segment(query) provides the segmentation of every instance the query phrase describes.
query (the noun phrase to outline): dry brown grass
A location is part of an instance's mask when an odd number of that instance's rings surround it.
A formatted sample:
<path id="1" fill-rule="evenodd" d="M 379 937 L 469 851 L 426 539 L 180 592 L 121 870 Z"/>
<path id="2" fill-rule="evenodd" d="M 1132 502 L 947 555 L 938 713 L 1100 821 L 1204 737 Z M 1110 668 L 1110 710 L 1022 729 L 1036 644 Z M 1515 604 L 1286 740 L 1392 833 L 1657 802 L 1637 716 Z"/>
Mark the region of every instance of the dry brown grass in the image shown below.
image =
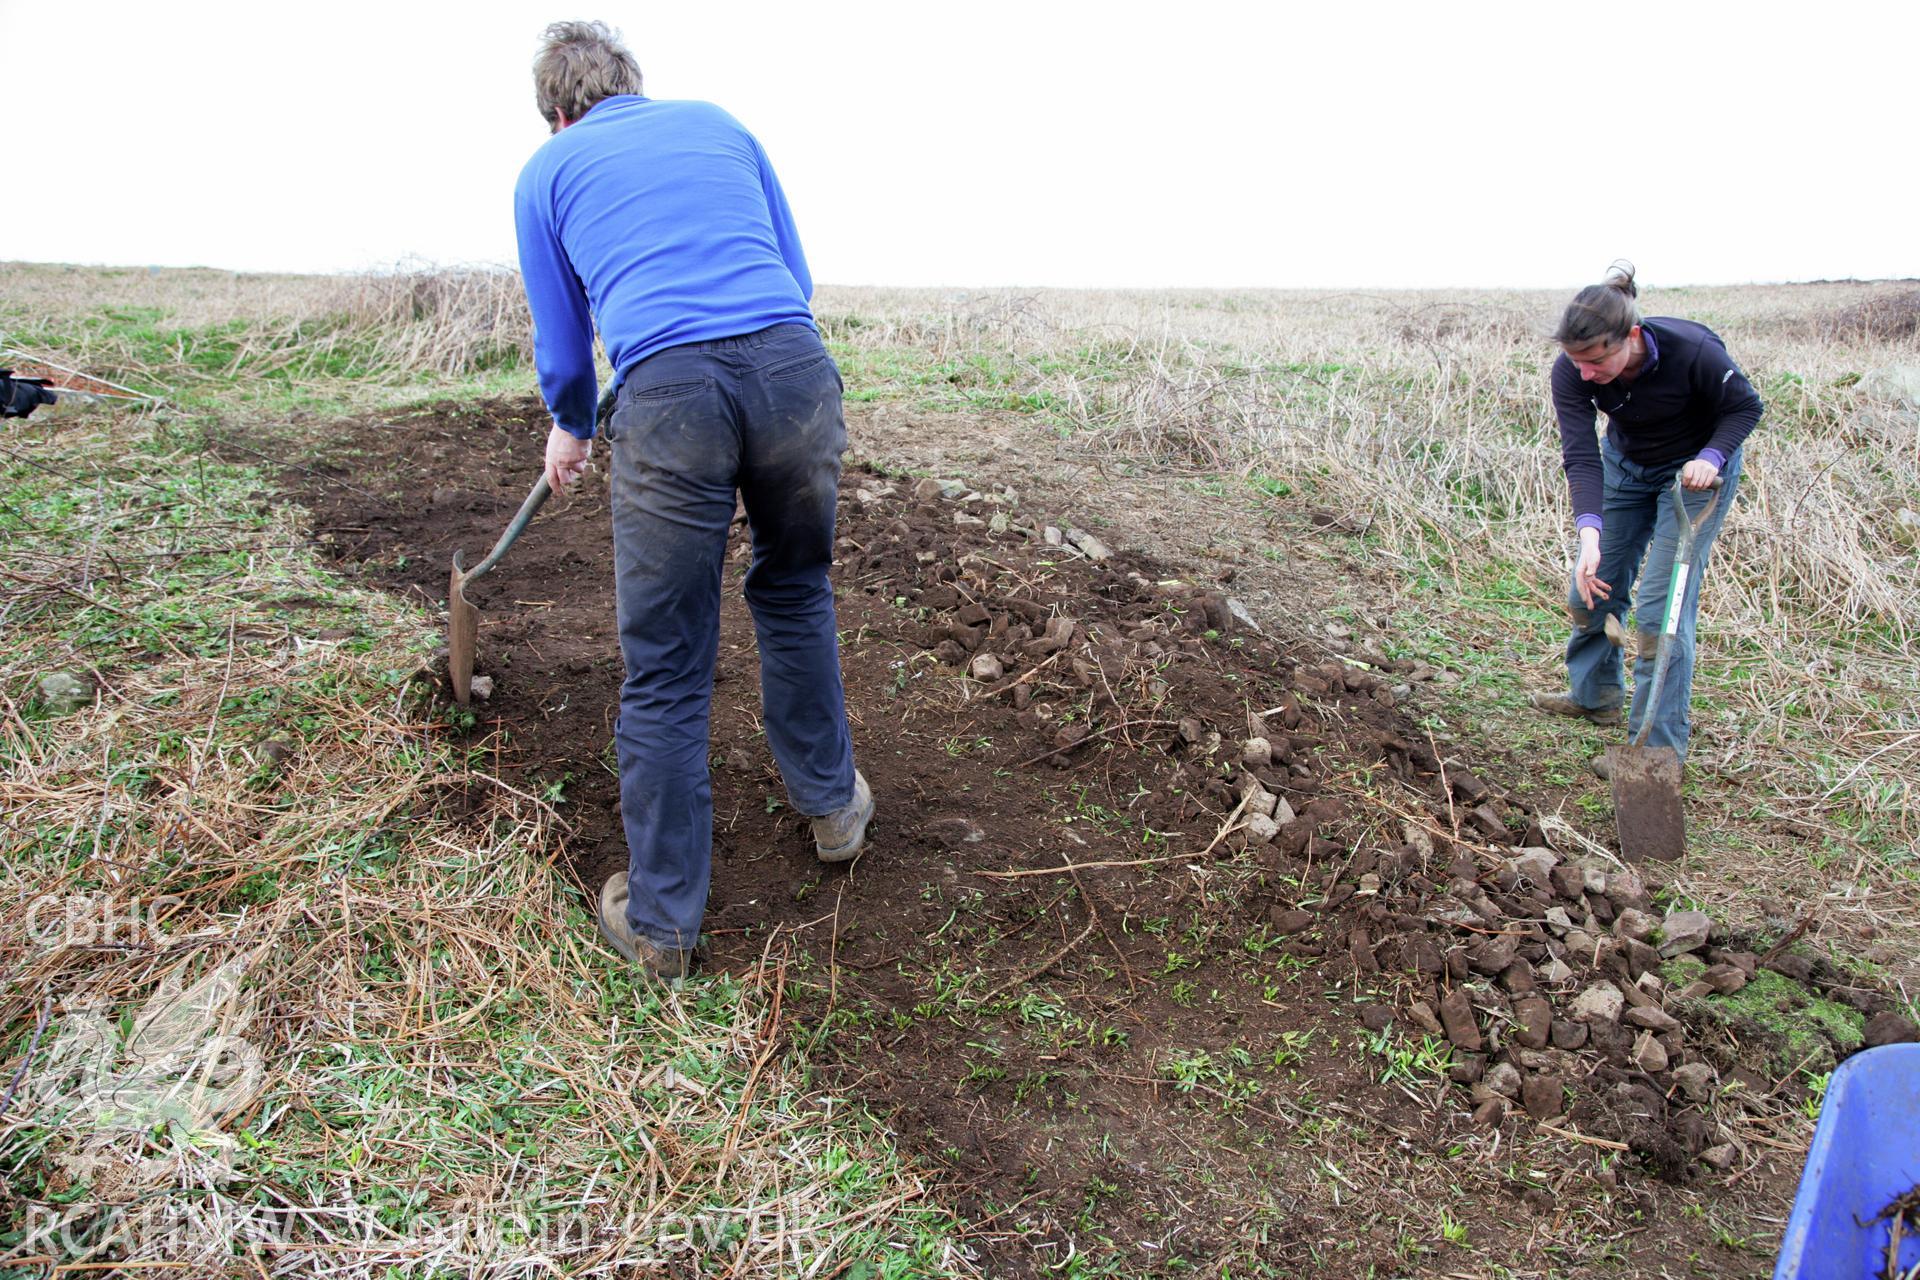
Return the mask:
<path id="1" fill-rule="evenodd" d="M 274 276 L 203 270 L 167 271 L 74 268 L 0 263 L 1 344 L 31 351 L 53 345 L 76 367 L 117 370 L 124 380 L 178 393 L 202 382 L 226 391 L 239 376 L 258 381 L 278 373 L 311 381 L 342 377 L 412 380 L 424 374 L 457 377 L 519 364 L 530 355 L 531 323 L 517 274 L 495 270 L 413 271 L 337 276 Z M 225 363 L 193 358 L 215 341 Z"/>
<path id="2" fill-rule="evenodd" d="M 256 1204 L 301 1210 L 299 1239 L 258 1251 L 257 1272 L 533 1274 L 539 1252 L 486 1230 L 539 1203 L 552 1219 L 600 1226 L 562 1259 L 580 1274 L 617 1274 L 704 1213 L 762 1213 L 729 1260 L 736 1274 L 820 1274 L 877 1248 L 934 1249 L 921 1271 L 966 1269 L 915 1213 L 918 1177 L 767 1050 L 781 957 L 693 999 L 635 993 L 578 943 L 590 926 L 539 858 L 564 832 L 541 798 L 513 793 L 421 716 L 396 654 L 317 636 L 334 626 L 424 649 L 419 618 L 372 594 L 343 593 L 309 562 L 284 515 L 255 519 L 246 485 L 208 474 L 156 433 L 53 421 L 31 439 L 38 456 L 87 460 L 56 484 L 13 461 L 0 672 L 0 783 L 8 912 L 0 912 L 0 1017 L 22 1085 L 0 1123 L 11 1213 L 76 1188 L 27 1180 L 80 1158 L 92 1212 L 156 1205 L 188 1224 L 177 1258 L 214 1257 Z M 1569 523 L 1542 383 L 1555 294 L 957 293 L 823 290 L 818 309 L 851 368 L 865 355 L 991 366 L 1084 450 L 1206 478 L 1257 476 L 1371 518 L 1370 551 L 1397 568 L 1441 572 L 1456 591 L 1496 565 L 1522 575 L 1543 613 L 1556 607 Z M 1697 317 L 1721 330 L 1771 405 L 1708 595 L 1708 678 L 1737 734 L 1721 737 L 1714 768 L 1911 883 L 1893 843 L 1912 839 L 1911 780 L 1920 774 L 1920 718 L 1912 659 L 1915 546 L 1897 511 L 1920 504 L 1920 439 L 1910 417 L 1858 397 L 1850 375 L 1912 353 L 1901 341 L 1837 333 L 1820 318 L 1875 304 L 1895 288 L 1851 285 L 1653 294 L 1648 309 Z M 338 364 L 387 381 L 524 366 L 526 332 L 512 277 L 309 279 L 0 267 L 0 321 L 116 381 L 214 389 L 267 373 L 337 399 L 349 392 Z M 49 1123 L 33 1072 L 87 1006 L 132 1016 L 161 993 L 199 993 L 216 1026 L 259 1049 L 268 1070 L 234 1108 L 200 1112 L 201 1131 Z M 173 893 L 161 940 L 140 945 L 48 944 L 26 918 L 32 901 Z M 93 670 L 98 699 L 87 711 L 53 720 L 32 705 L 33 680 L 51 665 Z M 107 306 L 153 312 L 127 332 L 94 325 Z M 230 328 L 236 341 L 211 363 L 192 337 Z M 468 819 L 447 816 L 448 794 L 472 800 Z M 282 736 L 294 750 L 274 766 L 265 742 Z"/>
<path id="3" fill-rule="evenodd" d="M 1558 293 L 953 293 L 848 290 L 823 292 L 818 309 L 831 332 L 854 352 L 924 346 L 943 360 L 982 353 L 1013 368 L 1015 386 L 1048 394 L 1056 420 L 1082 444 L 1165 467 L 1266 476 L 1371 520 L 1380 552 L 1410 566 L 1442 566 L 1458 587 L 1494 565 L 1519 566 L 1549 605 L 1558 600 L 1571 523 L 1545 380 Z M 1838 332 L 1823 316 L 1902 314 L 1910 285 L 1845 284 L 1653 291 L 1643 300 L 1648 314 L 1683 314 L 1719 330 L 1769 403 L 1707 585 L 1705 646 L 1740 672 L 1724 693 L 1742 699 L 1752 739 L 1726 742 L 1721 766 L 1758 767 L 1777 788 L 1827 813 L 1852 805 L 1902 841 L 1914 841 L 1912 780 L 1920 776 L 1920 703 L 1912 659 L 1920 612 L 1911 584 L 1920 566 L 1912 511 L 1920 508 L 1920 416 L 1870 401 L 1852 388 L 1864 370 L 1916 357 L 1905 338 Z"/>
<path id="4" fill-rule="evenodd" d="M 1836 309 L 1825 322 L 1828 330 L 1837 340 L 1860 340 L 1890 342 L 1912 342 L 1920 337 L 1920 287 L 1884 292 Z"/>
<path id="5" fill-rule="evenodd" d="M 883 1131 L 805 1086 L 778 1033 L 787 944 L 774 937 L 756 968 L 675 994 L 643 986 L 598 946 L 577 896 L 549 867 L 567 829 L 554 807 L 493 777 L 487 736 L 450 731 L 413 677 L 440 634 L 400 599 L 341 587 L 315 560 L 293 510 L 276 507 L 254 477 L 171 447 L 163 424 L 92 415 L 27 423 L 0 452 L 0 611 L 9 641 L 0 651 L 0 1087 L 0 1222 L 29 1232 L 0 1263 L 143 1264 L 221 1275 L 610 1275 L 697 1265 L 746 1276 L 827 1274 L 855 1259 L 912 1250 L 930 1272 L 968 1270 Z M 89 687 L 82 707 L 64 714 L 40 690 L 48 672 L 73 673 Z"/>

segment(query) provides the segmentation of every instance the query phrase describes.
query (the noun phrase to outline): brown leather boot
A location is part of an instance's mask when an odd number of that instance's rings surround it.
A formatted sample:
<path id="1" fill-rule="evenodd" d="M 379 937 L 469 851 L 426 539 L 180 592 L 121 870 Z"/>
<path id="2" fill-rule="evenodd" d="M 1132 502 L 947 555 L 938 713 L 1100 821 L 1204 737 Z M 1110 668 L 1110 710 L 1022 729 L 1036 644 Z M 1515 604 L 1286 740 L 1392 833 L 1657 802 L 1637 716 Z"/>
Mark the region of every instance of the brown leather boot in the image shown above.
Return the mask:
<path id="1" fill-rule="evenodd" d="M 1586 707 L 1574 701 L 1570 695 L 1535 693 L 1530 696 L 1530 703 L 1534 709 L 1551 714 L 1583 719 L 1600 726 L 1614 726 L 1621 722 L 1622 714 L 1619 706 L 1595 708 Z"/>
<path id="2" fill-rule="evenodd" d="M 831 814 L 814 817 L 811 822 L 819 860 L 828 863 L 851 861 L 864 850 L 866 830 L 875 810 L 874 798 L 864 775 L 856 771 L 854 795 L 847 805 Z"/>
<path id="3" fill-rule="evenodd" d="M 691 949 L 680 950 L 663 947 L 649 939 L 634 933 L 628 923 L 626 913 L 629 897 L 629 882 L 625 872 L 617 872 L 603 886 L 596 915 L 600 934 L 620 955 L 640 968 L 649 978 L 677 988 L 691 971 L 694 954 Z"/>

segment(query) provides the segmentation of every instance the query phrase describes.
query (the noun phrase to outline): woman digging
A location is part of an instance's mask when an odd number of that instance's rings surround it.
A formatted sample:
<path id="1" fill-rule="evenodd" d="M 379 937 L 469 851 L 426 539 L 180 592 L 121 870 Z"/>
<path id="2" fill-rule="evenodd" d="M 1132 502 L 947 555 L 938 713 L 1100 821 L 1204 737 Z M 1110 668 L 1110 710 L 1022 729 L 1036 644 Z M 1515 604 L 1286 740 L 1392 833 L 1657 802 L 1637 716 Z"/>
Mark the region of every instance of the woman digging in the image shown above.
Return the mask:
<path id="1" fill-rule="evenodd" d="M 1630 597 L 1637 624 L 1635 693 L 1628 722 L 1629 741 L 1651 715 L 1647 746 L 1671 748 L 1683 762 L 1687 749 L 1697 606 L 1707 558 L 1739 483 L 1744 440 L 1762 417 L 1762 402 L 1715 332 L 1685 319 L 1640 316 L 1632 264 L 1615 263 L 1604 282 L 1582 289 L 1567 306 L 1554 337 L 1562 349 L 1549 378 L 1579 539 L 1568 603 L 1573 628 L 1566 649 L 1569 692 L 1533 695 L 1535 709 L 1614 726 L 1625 699 L 1621 640 Z M 1678 532 L 1669 491 L 1679 475 L 1690 520 L 1699 515 L 1717 478 L 1723 483 L 1717 504 L 1696 535 L 1698 570 L 1687 579 L 1659 707 L 1646 706 L 1658 659 Z M 1596 415 L 1608 418 L 1604 440 L 1596 437 Z M 1605 777 L 1604 755 L 1593 766 Z"/>

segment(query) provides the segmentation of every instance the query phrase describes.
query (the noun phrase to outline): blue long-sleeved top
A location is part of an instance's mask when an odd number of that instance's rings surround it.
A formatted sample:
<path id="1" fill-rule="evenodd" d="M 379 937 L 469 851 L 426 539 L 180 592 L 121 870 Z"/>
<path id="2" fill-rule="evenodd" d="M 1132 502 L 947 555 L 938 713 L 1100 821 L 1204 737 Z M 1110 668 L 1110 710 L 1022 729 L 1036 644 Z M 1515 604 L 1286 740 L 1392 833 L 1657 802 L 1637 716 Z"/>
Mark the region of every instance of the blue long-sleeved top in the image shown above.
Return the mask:
<path id="1" fill-rule="evenodd" d="M 1721 338 L 1705 326 L 1682 319 L 1659 317 L 1643 320 L 1641 328 L 1648 358 L 1636 378 L 1603 384 L 1585 382 L 1564 352 L 1555 360 L 1551 373 L 1552 397 L 1561 436 L 1563 462 L 1578 526 L 1601 527 L 1603 469 L 1595 430 L 1596 412 L 1608 415 L 1608 437 L 1624 457 L 1651 469 L 1702 457 L 1720 468 L 1757 425 L 1763 412 L 1762 400 L 1727 352 Z"/>
<path id="2" fill-rule="evenodd" d="M 809 304 L 813 286 L 788 204 L 763 148 L 735 119 L 713 104 L 622 95 L 604 99 L 540 147 L 520 173 L 515 194 L 516 231 L 522 276 L 534 324 L 535 360 L 541 391 L 557 425 L 580 438 L 594 435 L 597 390 L 592 341 L 596 323 L 617 378 L 640 359 L 669 346 L 737 336 L 782 323 L 814 324 Z"/>

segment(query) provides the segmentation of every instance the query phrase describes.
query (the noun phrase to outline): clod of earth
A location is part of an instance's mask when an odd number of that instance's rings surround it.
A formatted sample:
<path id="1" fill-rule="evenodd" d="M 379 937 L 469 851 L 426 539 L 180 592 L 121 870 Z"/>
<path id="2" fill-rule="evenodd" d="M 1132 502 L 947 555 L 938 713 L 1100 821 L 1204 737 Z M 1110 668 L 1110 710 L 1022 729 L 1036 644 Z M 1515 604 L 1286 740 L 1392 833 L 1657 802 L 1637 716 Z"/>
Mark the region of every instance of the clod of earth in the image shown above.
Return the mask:
<path id="1" fill-rule="evenodd" d="M 1299 933 L 1312 926 L 1316 918 L 1312 912 L 1300 909 L 1287 909 L 1275 908 L 1270 921 L 1273 930 L 1279 935 L 1291 935 Z"/>
<path id="2" fill-rule="evenodd" d="M 1882 1011 L 1869 1018 L 1863 1029 L 1862 1044 L 1866 1049 L 1891 1044 L 1920 1042 L 1920 1029 L 1911 1021 L 1891 1011 Z"/>

